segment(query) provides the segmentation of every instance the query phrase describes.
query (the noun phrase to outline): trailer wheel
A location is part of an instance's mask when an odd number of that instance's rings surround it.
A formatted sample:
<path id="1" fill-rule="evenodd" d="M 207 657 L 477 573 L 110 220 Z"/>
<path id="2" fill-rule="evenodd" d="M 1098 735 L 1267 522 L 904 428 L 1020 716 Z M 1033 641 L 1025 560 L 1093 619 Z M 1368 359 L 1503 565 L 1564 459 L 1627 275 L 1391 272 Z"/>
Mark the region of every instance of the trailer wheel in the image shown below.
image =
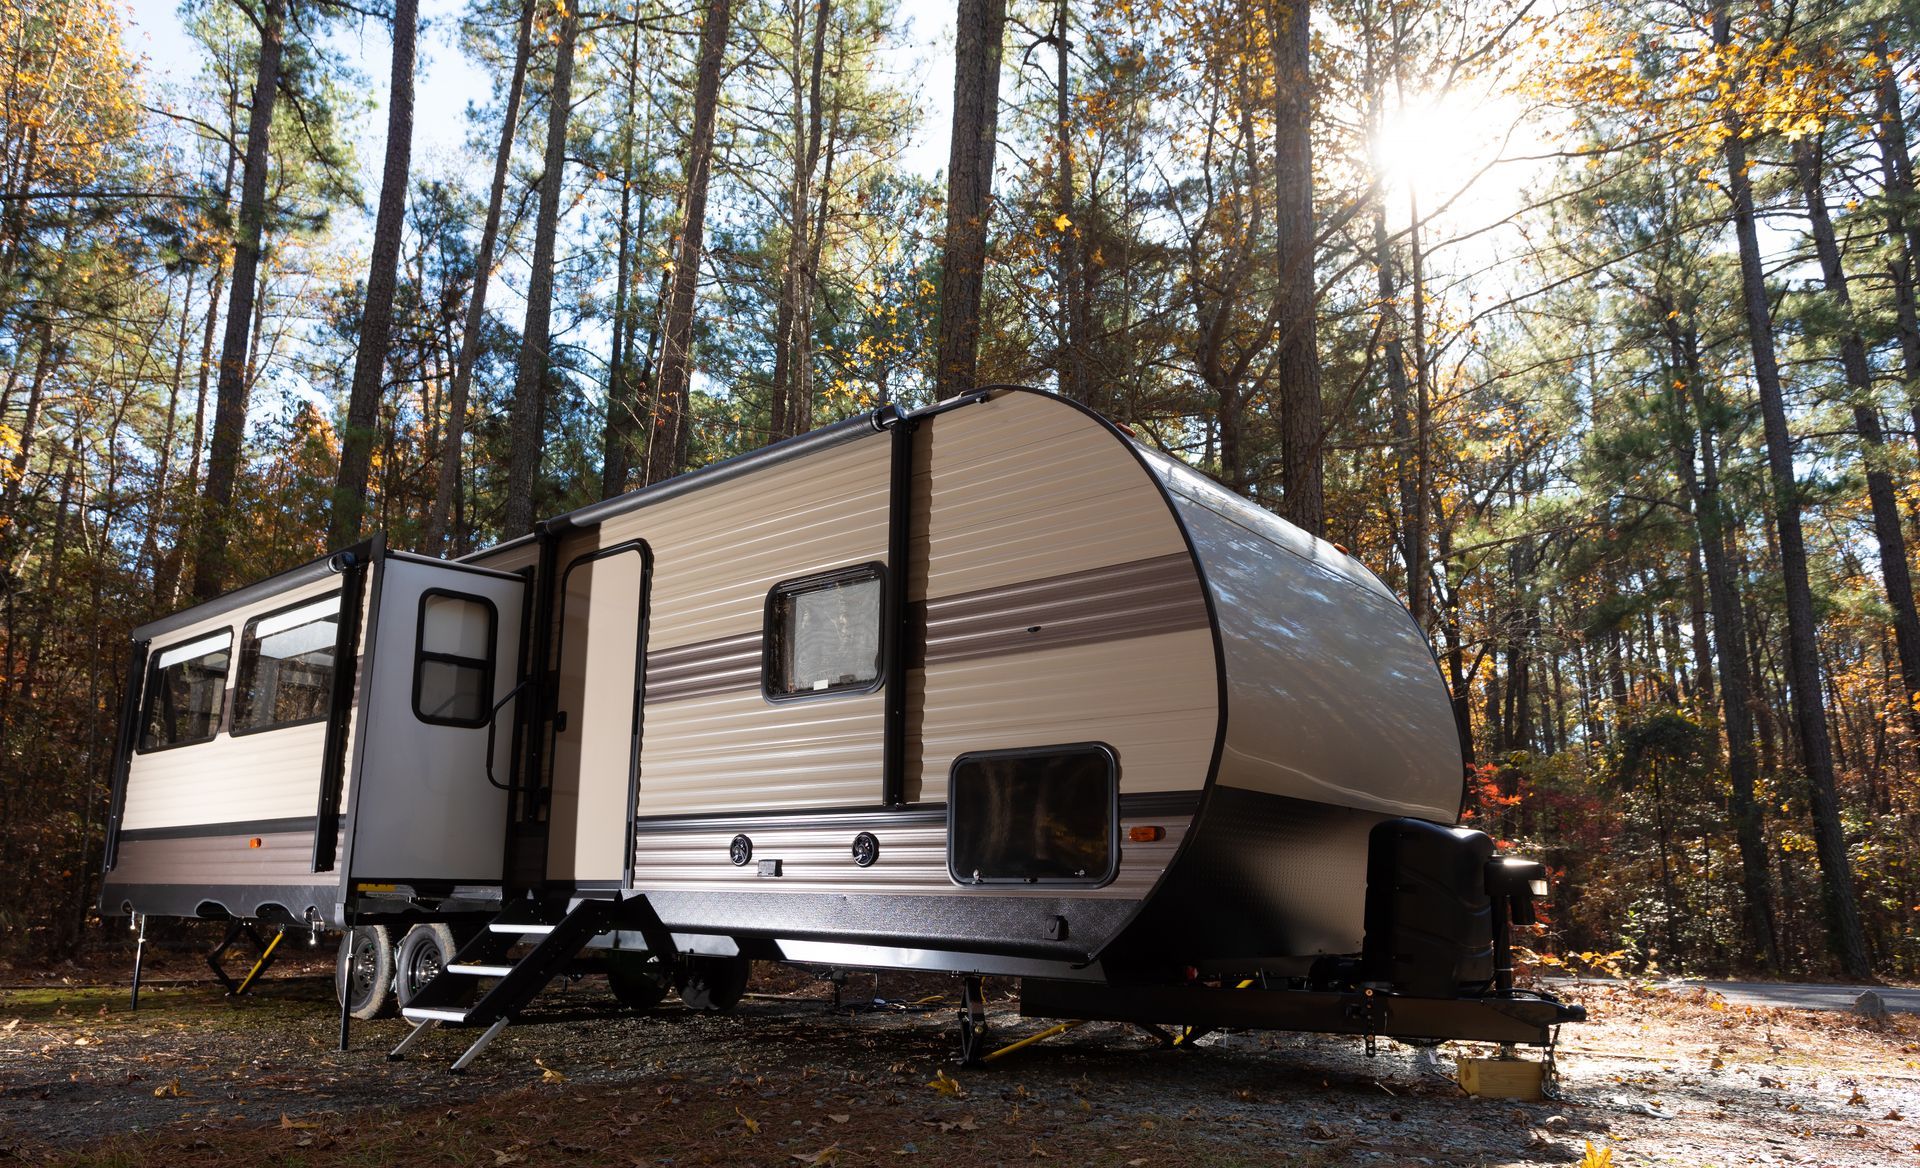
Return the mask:
<path id="1" fill-rule="evenodd" d="M 446 966 L 452 962 L 458 947 L 453 931 L 447 924 L 417 924 L 409 930 L 396 950 L 394 983 L 395 995 L 401 1008 L 407 1007 L 426 986 L 442 974 Z M 476 987 L 468 977 L 461 989 L 470 990 Z M 462 993 L 449 1001 L 469 996 Z"/>
<path id="2" fill-rule="evenodd" d="M 609 985 L 615 997 L 623 1006 L 636 1011 L 650 1011 L 660 1003 L 671 986 L 668 971 L 650 955 L 610 952 L 605 959 Z"/>
<path id="3" fill-rule="evenodd" d="M 687 960 L 676 987 L 683 1002 L 691 1009 L 718 1012 L 730 1012 L 743 997 L 751 969 L 751 960 L 742 956 L 728 957 L 696 956 Z"/>
<path id="4" fill-rule="evenodd" d="M 355 926 L 344 934 L 339 947 L 336 965 L 336 997 L 355 1019 L 369 1020 L 391 1014 L 395 1009 L 392 992 L 394 959 L 390 933 L 384 925 Z"/>

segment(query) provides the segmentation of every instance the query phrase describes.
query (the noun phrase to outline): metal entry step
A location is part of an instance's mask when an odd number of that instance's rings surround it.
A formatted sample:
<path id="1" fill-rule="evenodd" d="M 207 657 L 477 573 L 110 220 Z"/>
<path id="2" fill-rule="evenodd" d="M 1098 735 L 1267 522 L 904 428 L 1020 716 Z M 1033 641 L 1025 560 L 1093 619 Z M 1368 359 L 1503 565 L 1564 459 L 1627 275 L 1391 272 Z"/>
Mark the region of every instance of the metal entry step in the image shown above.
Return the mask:
<path id="1" fill-rule="evenodd" d="M 666 957 L 672 953 L 671 936 L 644 895 L 623 900 L 593 899 L 580 901 L 556 921 L 528 920 L 528 905 L 512 905 L 460 949 L 437 977 L 426 985 L 400 1013 L 416 1026 L 389 1054 L 390 1059 L 400 1059 L 438 1025 L 486 1026 L 485 1032 L 455 1061 L 451 1070 L 462 1071 L 539 992 L 569 967 L 592 938 L 619 928 L 641 931 L 652 949 Z M 459 1004 L 472 987 L 471 977 L 495 979 L 468 1007 Z M 509 958 L 510 951 L 531 941 L 531 947 L 517 959 Z"/>

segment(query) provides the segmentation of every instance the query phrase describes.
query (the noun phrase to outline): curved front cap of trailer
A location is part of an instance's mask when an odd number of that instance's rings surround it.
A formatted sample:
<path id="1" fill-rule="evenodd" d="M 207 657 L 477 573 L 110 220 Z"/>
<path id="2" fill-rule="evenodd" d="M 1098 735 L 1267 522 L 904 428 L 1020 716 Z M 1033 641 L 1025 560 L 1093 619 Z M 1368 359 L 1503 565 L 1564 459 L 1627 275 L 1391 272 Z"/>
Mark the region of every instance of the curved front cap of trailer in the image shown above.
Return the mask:
<path id="1" fill-rule="evenodd" d="M 1180 519 L 1205 580 L 1219 641 L 1226 718 L 1208 794 L 1186 846 L 1147 907 L 1105 955 L 1109 969 L 1187 964 L 1264 962 L 1282 969 L 1320 955 L 1359 952 L 1363 927 L 1368 831 L 1385 818 L 1410 817 L 1451 824 L 1457 817 L 1462 788 L 1462 758 L 1447 688 L 1424 634 L 1387 587 L 1355 559 L 1154 451 L 1140 451 Z"/>
<path id="2" fill-rule="evenodd" d="M 1425 636 L 1393 593 L 1365 567 L 1335 546 L 1224 490 L 1189 467 L 1148 451 L 1148 462 L 1171 496 L 1201 564 L 1218 622 L 1227 688 L 1228 726 L 1216 780 L 1222 787 L 1451 824 L 1460 810 L 1462 759 L 1449 694 Z"/>

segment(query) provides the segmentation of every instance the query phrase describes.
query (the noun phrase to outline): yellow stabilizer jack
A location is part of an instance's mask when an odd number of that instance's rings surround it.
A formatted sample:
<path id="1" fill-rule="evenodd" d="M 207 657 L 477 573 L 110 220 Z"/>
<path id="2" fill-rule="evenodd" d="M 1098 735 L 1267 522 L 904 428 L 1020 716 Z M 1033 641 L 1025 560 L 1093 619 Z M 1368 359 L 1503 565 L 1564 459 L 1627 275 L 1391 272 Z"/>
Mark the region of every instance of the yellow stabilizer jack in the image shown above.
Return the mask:
<path id="1" fill-rule="evenodd" d="M 1002 1056 L 1066 1032 L 1086 1024 L 1084 1020 L 1061 1023 L 1043 1031 L 1019 1040 L 983 1056 L 981 1062 L 990 1062 Z"/>
<path id="2" fill-rule="evenodd" d="M 270 963 L 271 958 L 279 944 L 284 940 L 286 934 L 284 928 L 275 935 L 234 991 L 234 995 L 244 994 L 257 978 Z"/>

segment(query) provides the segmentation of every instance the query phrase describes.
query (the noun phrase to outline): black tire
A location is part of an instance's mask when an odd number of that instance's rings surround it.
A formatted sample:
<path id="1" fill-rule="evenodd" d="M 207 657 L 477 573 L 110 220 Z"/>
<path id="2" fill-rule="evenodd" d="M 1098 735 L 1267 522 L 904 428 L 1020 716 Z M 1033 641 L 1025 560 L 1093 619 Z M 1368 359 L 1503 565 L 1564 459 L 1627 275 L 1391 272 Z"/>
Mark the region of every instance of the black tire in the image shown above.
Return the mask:
<path id="1" fill-rule="evenodd" d="M 687 959 L 676 987 L 684 1004 L 695 1011 L 730 1012 L 743 997 L 751 969 L 751 960 L 741 956 L 730 957 L 696 956 Z"/>
<path id="2" fill-rule="evenodd" d="M 419 924 L 412 927 L 402 940 L 395 953 L 394 991 L 399 1007 L 403 1009 L 412 1004 L 416 996 L 438 977 L 455 956 L 458 946 L 452 929 L 447 924 Z M 462 1004 L 475 987 L 474 979 L 462 977 L 457 988 L 464 991 L 444 1000 L 451 1004 Z"/>
<path id="3" fill-rule="evenodd" d="M 389 1015 L 397 1009 L 393 1000 L 394 954 L 389 929 L 379 925 L 355 926 L 343 935 L 336 960 L 336 998 L 355 1019 L 370 1020 Z"/>
<path id="4" fill-rule="evenodd" d="M 638 1011 L 649 1011 L 658 1006 L 671 986 L 669 971 L 649 955 L 611 952 L 604 958 L 609 985 L 616 999 L 625 1007 Z"/>

